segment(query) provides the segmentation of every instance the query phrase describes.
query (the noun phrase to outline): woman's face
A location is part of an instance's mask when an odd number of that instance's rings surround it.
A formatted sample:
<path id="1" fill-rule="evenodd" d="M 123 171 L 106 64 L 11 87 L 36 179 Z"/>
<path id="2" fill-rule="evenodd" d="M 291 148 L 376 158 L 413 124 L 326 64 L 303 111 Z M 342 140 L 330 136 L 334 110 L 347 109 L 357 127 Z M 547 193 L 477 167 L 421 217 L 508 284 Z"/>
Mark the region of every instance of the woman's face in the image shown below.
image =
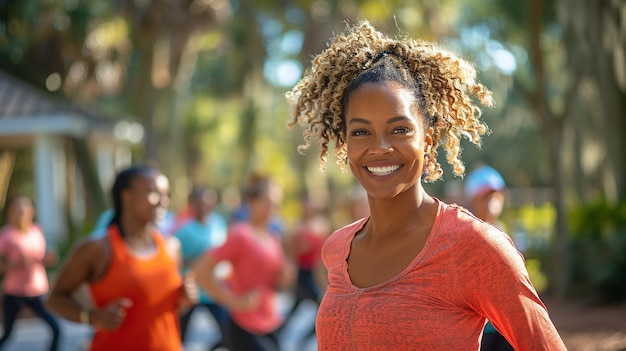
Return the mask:
<path id="1" fill-rule="evenodd" d="M 490 190 L 476 196 L 472 200 L 473 210 L 472 210 L 477 217 L 485 221 L 492 223 L 496 223 L 504 208 L 504 192 L 499 190 Z"/>
<path id="2" fill-rule="evenodd" d="M 8 219 L 12 226 L 18 228 L 25 229 L 29 227 L 33 222 L 34 216 L 34 210 L 31 202 L 29 198 L 23 197 L 18 197 L 13 199 L 8 216 Z"/>
<path id="3" fill-rule="evenodd" d="M 197 219 L 203 219 L 212 212 L 216 204 L 217 200 L 214 194 L 207 190 L 202 192 L 192 199 L 190 204 L 193 212 L 194 217 Z"/>
<path id="4" fill-rule="evenodd" d="M 277 214 L 281 206 L 283 194 L 278 185 L 271 183 L 268 188 L 267 191 L 255 198 L 251 199 L 249 204 L 251 213 L 250 214 L 251 220 L 257 222 L 269 222 L 272 217 Z"/>
<path id="5" fill-rule="evenodd" d="M 169 206 L 169 184 L 168 180 L 164 175 L 157 173 L 150 173 L 138 177 L 133 180 L 131 187 L 125 190 L 125 197 L 124 210 L 131 212 L 131 214 L 137 221 L 145 223 L 157 223 L 164 217 Z"/>
<path id="6" fill-rule="evenodd" d="M 388 199 L 416 186 L 423 172 L 426 145 L 423 119 L 423 115 L 419 112 L 411 91 L 394 82 L 382 82 L 380 83 L 368 83 L 356 89 L 348 99 L 345 116 L 347 155 L 350 168 L 357 181 L 362 185 L 369 195 L 375 198 Z"/>

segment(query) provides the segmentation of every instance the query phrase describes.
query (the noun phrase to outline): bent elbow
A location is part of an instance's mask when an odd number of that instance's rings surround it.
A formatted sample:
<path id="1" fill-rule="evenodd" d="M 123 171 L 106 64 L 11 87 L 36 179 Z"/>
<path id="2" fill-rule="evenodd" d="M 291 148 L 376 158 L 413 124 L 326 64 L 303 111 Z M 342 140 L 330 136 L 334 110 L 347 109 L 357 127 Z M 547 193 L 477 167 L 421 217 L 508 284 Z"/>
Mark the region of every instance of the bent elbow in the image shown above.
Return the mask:
<path id="1" fill-rule="evenodd" d="M 55 308 L 54 307 L 53 298 L 50 296 L 52 295 L 48 295 L 43 298 L 44 307 L 47 309 L 54 312 Z"/>

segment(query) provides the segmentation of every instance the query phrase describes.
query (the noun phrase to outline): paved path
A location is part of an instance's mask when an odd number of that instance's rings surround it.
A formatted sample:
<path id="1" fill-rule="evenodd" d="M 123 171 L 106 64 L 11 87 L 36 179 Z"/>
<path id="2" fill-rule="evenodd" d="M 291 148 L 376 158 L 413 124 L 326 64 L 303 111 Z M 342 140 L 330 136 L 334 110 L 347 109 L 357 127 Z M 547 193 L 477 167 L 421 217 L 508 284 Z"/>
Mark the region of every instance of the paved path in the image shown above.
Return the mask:
<path id="1" fill-rule="evenodd" d="M 50 337 L 50 332 L 46 324 L 37 318 L 17 320 L 11 339 L 7 343 L 3 351 L 46 351 Z M 298 344 L 298 340 L 314 322 L 316 312 L 315 305 L 311 302 L 304 302 L 299 307 L 291 322 L 285 328 L 280 337 L 280 341 L 283 351 L 310 351 L 317 350 L 316 340 L 312 340 L 304 346 Z M 219 332 L 211 315 L 204 309 L 199 309 L 192 316 L 185 344 L 185 351 L 206 351 L 208 346 L 213 344 L 219 338 Z M 90 337 L 93 330 L 88 326 L 61 320 L 62 334 L 59 351 L 82 351 L 84 346 Z M 281 295 L 279 299 L 279 307 L 284 313 L 291 305 L 292 301 L 289 295 Z"/>

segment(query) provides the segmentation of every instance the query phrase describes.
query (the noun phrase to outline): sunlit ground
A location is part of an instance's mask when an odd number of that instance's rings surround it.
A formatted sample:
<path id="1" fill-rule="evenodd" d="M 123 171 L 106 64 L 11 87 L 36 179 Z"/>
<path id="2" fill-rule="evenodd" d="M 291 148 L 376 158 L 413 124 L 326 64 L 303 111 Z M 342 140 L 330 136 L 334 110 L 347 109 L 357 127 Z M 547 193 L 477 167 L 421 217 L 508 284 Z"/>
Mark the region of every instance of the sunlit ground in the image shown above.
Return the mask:
<path id="1" fill-rule="evenodd" d="M 604 306 L 588 306 L 574 302 L 561 303 L 547 298 L 546 304 L 556 326 L 570 351 L 626 351 L 626 305 Z M 307 332 L 314 322 L 316 311 L 315 303 L 305 301 L 299 307 L 289 325 L 286 326 L 280 338 L 282 351 L 317 351 L 317 342 L 313 339 L 303 345 L 299 342 L 302 336 Z M 45 349 L 50 337 L 46 324 L 37 318 L 19 319 L 5 351 L 40 351 Z M 198 309 L 192 317 L 185 345 L 185 351 L 205 351 L 219 339 L 219 332 L 211 315 L 204 309 Z M 81 351 L 92 333 L 88 326 L 62 321 L 62 335 L 60 351 Z M 284 294 L 280 296 L 279 304 L 281 311 L 286 312 L 292 302 L 290 295 Z"/>
<path id="2" fill-rule="evenodd" d="M 303 301 L 300 305 L 292 318 L 281 334 L 279 340 L 281 345 L 282 351 L 309 351 L 317 350 L 317 344 L 315 338 L 311 339 L 304 343 L 299 343 L 302 338 L 308 331 L 315 321 L 316 310 L 316 306 L 313 302 L 307 301 Z M 205 309 L 199 309 L 193 312 L 190 327 L 187 333 L 187 339 L 185 343 L 185 351 L 207 351 L 207 346 L 215 344 L 218 340 L 219 334 L 216 324 L 209 312 Z M 281 293 L 279 303 L 282 313 L 286 313 L 292 302 L 291 296 Z"/>
<path id="3" fill-rule="evenodd" d="M 284 328 L 279 340 L 283 351 L 310 351 L 317 350 L 317 344 L 314 338 L 304 344 L 300 343 L 301 336 L 305 335 L 314 322 L 316 313 L 316 306 L 313 302 L 305 301 L 299 306 L 289 324 Z M 50 339 L 50 333 L 46 324 L 38 318 L 19 319 L 14 328 L 13 334 L 4 351 L 40 351 L 46 348 Z M 208 310 L 202 308 L 195 311 L 191 319 L 184 346 L 186 351 L 208 351 L 208 347 L 216 343 L 219 337 L 219 331 L 213 319 Z M 91 330 L 88 326 L 61 320 L 62 333 L 59 351 L 83 351 L 91 335 Z M 282 313 L 286 313 L 293 303 L 290 294 L 280 294 L 279 299 L 279 307 Z"/>

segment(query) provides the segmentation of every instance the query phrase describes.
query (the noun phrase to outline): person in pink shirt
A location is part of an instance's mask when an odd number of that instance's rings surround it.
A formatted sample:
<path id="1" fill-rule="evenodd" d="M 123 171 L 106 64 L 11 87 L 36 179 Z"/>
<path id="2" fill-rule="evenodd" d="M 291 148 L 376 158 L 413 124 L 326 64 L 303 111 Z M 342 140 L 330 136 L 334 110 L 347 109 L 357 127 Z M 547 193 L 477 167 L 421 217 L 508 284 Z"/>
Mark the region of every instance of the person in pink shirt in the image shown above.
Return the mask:
<path id="1" fill-rule="evenodd" d="M 279 207 L 282 200 L 282 191 L 272 179 L 262 175 L 253 175 L 249 184 L 243 194 L 250 211 L 249 220 L 232 223 L 225 243 L 215 248 L 211 249 L 198 260 L 193 269 L 198 285 L 205 291 L 219 304 L 229 310 L 231 320 L 226 329 L 225 344 L 232 351 L 272 351 L 280 349 L 276 333 L 283 321 L 276 304 L 276 290 L 288 288 L 293 280 L 293 267 L 287 264 L 280 237 L 274 233 L 270 233 L 268 224 Z M 231 262 L 232 271 L 225 284 L 217 278 L 214 272 L 217 264 L 223 261 Z"/>
<path id="2" fill-rule="evenodd" d="M 46 240 L 39 226 L 34 223 L 34 211 L 30 198 L 19 196 L 12 199 L 9 204 L 8 224 L 0 229 L 0 271 L 4 272 L 3 285 L 3 317 L 4 333 L 0 341 L 1 350 L 11 336 L 15 322 L 23 305 L 28 306 L 35 314 L 46 322 L 52 331 L 52 338 L 49 345 L 49 350 L 58 350 L 60 328 L 57 319 L 44 307 L 43 296 L 48 293 L 49 284 L 45 266 L 55 264 L 57 260 L 56 254 L 46 251 Z"/>
<path id="3" fill-rule="evenodd" d="M 484 326 L 489 319 L 516 351 L 567 350 L 529 278 L 522 256 L 505 233 L 459 206 L 447 204 L 428 194 L 421 183 L 440 179 L 443 171 L 436 156 L 441 145 L 454 174 L 460 176 L 465 172 L 460 156 L 462 137 L 478 145 L 488 128 L 480 118 L 480 106 L 494 105 L 491 92 L 477 81 L 474 66 L 457 55 L 428 42 L 407 37 L 392 38 L 378 31 L 368 21 L 361 21 L 337 36 L 323 52 L 314 57 L 311 68 L 287 95 L 293 119 L 289 125 L 303 124 L 305 142 L 300 151 L 310 146 L 312 136 L 318 139 L 322 168 L 326 164 L 329 145 L 333 145 L 339 165 L 348 168 L 367 193 L 370 215 L 336 231 L 326 240 L 322 249 L 322 260 L 328 272 L 329 283 L 319 309 L 316 324 L 319 350 L 478 350 Z"/>

